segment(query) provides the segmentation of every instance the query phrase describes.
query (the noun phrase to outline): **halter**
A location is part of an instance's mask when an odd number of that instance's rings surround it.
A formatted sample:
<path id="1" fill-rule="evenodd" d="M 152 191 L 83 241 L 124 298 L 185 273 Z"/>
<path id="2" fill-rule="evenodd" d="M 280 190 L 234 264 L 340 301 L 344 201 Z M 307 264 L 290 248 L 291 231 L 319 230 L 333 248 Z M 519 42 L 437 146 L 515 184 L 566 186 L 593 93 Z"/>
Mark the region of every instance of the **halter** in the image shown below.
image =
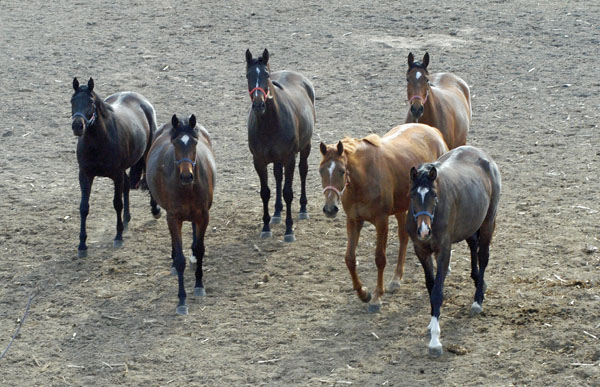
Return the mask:
<path id="1" fill-rule="evenodd" d="M 89 120 L 83 113 L 77 112 L 72 115 L 72 120 L 73 120 L 77 117 L 81 117 L 85 123 L 86 127 L 93 125 L 95 121 L 97 116 L 96 113 L 96 106 L 97 105 L 93 104 L 93 112 L 92 116 Z"/>
<path id="2" fill-rule="evenodd" d="M 252 96 L 253 92 L 257 91 L 257 90 L 262 92 L 264 94 L 265 98 L 265 100 L 268 99 L 269 95 L 268 94 L 263 88 L 259 87 L 256 87 L 249 91 L 250 98 L 252 98 Z"/>
<path id="3" fill-rule="evenodd" d="M 192 159 L 187 158 L 183 158 L 179 160 L 176 160 L 175 162 L 177 166 L 178 166 L 183 163 L 186 162 L 190 163 L 194 169 L 196 162 L 191 160 Z"/>
<path id="4" fill-rule="evenodd" d="M 426 105 L 425 104 L 427 101 L 429 93 L 429 90 L 426 91 L 426 95 L 423 99 L 423 97 L 419 95 L 413 95 L 408 101 L 409 105 L 413 100 L 418 99 L 422 100 L 422 105 Z"/>
<path id="5" fill-rule="evenodd" d="M 346 177 L 344 187 L 341 191 L 334 186 L 332 185 L 326 186 L 323 190 L 323 195 L 326 191 L 330 190 L 334 191 L 338 196 L 339 200 L 341 200 L 341 198 L 346 189 L 350 182 L 349 173 L 350 172 L 346 171 Z"/>
<path id="6" fill-rule="evenodd" d="M 421 211 L 417 213 L 414 213 L 413 214 L 415 221 L 417 220 L 418 216 L 422 215 L 426 215 L 430 217 L 431 221 L 432 222 L 433 222 L 434 216 L 434 214 L 430 213 L 427 211 Z M 412 211 L 414 212 L 414 210 Z"/>

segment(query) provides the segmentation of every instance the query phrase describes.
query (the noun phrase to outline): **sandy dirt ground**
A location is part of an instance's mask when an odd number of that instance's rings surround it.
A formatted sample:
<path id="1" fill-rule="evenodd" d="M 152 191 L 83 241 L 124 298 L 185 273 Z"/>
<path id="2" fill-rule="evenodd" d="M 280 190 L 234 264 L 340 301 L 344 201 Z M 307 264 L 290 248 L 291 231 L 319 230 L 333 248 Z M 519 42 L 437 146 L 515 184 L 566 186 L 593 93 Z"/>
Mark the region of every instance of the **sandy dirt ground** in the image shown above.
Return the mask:
<path id="1" fill-rule="evenodd" d="M 30 294 L 36 294 L 19 334 L 0 364 L 0 385 L 178 385 L 386 385 L 600 385 L 600 260 L 599 193 L 600 7 L 597 1 L 498 1 L 482 2 L 451 0 L 440 5 L 411 1 L 294 2 L 186 1 L 7 2 L 0 4 L 0 351 L 5 349 L 20 323 Z M 406 57 L 411 50 L 419 58 L 428 50 L 431 72 L 452 71 L 469 82 L 473 99 L 473 120 L 467 143 L 483 148 L 498 162 L 504 183 L 495 238 L 486 277 L 488 288 L 483 314 L 473 319 L 468 314 L 473 295 L 467 243 L 455 244 L 441 322 L 444 356 L 433 360 L 427 356 L 429 303 L 422 270 L 410 245 L 402 287 L 395 294 L 385 294 L 381 313 L 371 315 L 355 295 L 345 264 L 345 215 L 331 221 L 322 215 L 323 200 L 318 172 L 320 139 L 330 144 L 346 136 L 363 137 L 371 132 L 382 134 L 402 121 L 407 111 L 405 85 Z M 161 124 L 174 114 L 195 114 L 212 136 L 218 167 L 217 185 L 206 242 L 205 280 L 208 296 L 202 300 L 189 296 L 190 315 L 176 316 L 177 282 L 170 274 L 170 240 L 164 216 L 157 221 L 151 216 L 147 192 L 131 192 L 132 219 L 122 249 L 112 248 L 115 226 L 111 180 L 97 178 L 93 187 L 88 225 L 89 257 L 77 259 L 80 196 L 77 178 L 76 139 L 70 127 L 72 78 L 94 78 L 97 92 L 104 97 L 121 90 L 136 90 L 154 103 Z M 246 124 L 248 105 L 244 52 L 248 47 L 256 54 L 268 47 L 272 70 L 293 69 L 308 75 L 317 93 L 317 120 L 308 178 L 309 220 L 295 223 L 296 243 L 283 244 L 283 224 L 274 228 L 272 240 L 259 240 L 262 212 L 258 181 L 247 144 Z M 358 247 L 359 273 L 371 290 L 375 286 L 374 227 L 365 227 Z M 395 219 L 391 220 L 386 281 L 390 279 L 398 247 Z M 296 176 L 294 210 L 297 218 L 300 179 Z M 186 285 L 191 294 L 193 274 L 186 270 Z M 184 242 L 191 243 L 190 226 L 186 224 Z"/>

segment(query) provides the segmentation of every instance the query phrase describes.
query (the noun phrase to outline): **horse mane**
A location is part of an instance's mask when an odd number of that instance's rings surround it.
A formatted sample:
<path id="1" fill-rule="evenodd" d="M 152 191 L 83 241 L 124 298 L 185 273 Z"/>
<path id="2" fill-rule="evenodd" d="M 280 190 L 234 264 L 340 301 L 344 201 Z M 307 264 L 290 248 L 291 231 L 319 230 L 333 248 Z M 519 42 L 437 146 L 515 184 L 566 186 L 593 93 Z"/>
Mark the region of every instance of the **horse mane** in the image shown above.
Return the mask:
<path id="1" fill-rule="evenodd" d="M 107 118 L 109 113 L 109 112 L 113 112 L 114 110 L 111 105 L 106 104 L 102 98 L 95 92 L 93 90 L 90 92 L 95 102 L 96 107 L 100 114 L 101 114 L 103 118 Z"/>
<path id="2" fill-rule="evenodd" d="M 380 137 L 376 134 L 373 133 L 361 139 L 346 137 L 341 140 L 343 144 L 344 148 L 344 152 L 348 154 L 353 154 L 357 150 L 358 146 L 361 142 L 365 142 L 373 146 L 378 147 L 381 145 L 381 141 Z"/>

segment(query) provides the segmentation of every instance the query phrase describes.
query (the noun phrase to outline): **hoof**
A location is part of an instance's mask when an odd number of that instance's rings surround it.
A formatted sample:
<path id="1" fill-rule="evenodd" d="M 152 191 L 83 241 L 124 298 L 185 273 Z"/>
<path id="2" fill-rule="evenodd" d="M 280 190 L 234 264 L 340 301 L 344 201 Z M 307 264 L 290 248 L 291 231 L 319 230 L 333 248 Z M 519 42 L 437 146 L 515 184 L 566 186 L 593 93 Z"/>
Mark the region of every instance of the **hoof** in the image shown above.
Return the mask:
<path id="1" fill-rule="evenodd" d="M 379 301 L 375 303 L 369 303 L 367 309 L 368 312 L 371 313 L 377 313 L 381 311 L 381 301 Z"/>
<path id="2" fill-rule="evenodd" d="M 399 280 L 393 280 L 389 282 L 387 289 L 388 292 L 392 293 L 399 289 L 401 286 L 401 281 Z"/>
<path id="3" fill-rule="evenodd" d="M 480 314 L 482 311 L 483 310 L 482 305 L 475 301 L 472 305 L 470 311 L 470 315 L 473 316 Z"/>
<path id="4" fill-rule="evenodd" d="M 115 248 L 119 248 L 123 247 L 124 243 L 123 240 L 119 240 L 115 239 L 113 243 L 113 247 Z"/>
<path id="5" fill-rule="evenodd" d="M 295 235 L 293 234 L 287 234 L 285 235 L 284 236 L 284 242 L 290 243 L 296 241 Z"/>
<path id="6" fill-rule="evenodd" d="M 441 356 L 443 352 L 442 347 L 442 346 L 437 347 L 437 346 L 435 347 L 429 347 L 428 351 L 430 357 L 437 358 Z"/>
<path id="7" fill-rule="evenodd" d="M 154 214 L 153 212 L 153 216 L 156 220 L 157 219 L 161 218 L 161 211 L 159 210 L 158 212 Z"/>
<path id="8" fill-rule="evenodd" d="M 300 212 L 298 218 L 300 220 L 305 220 L 309 219 L 309 215 L 308 212 Z"/>
<path id="9" fill-rule="evenodd" d="M 78 250 L 78 258 L 84 258 L 88 256 L 88 250 L 86 249 L 84 250 Z"/>
<path id="10" fill-rule="evenodd" d="M 361 298 L 361 301 L 364 301 L 362 302 L 367 303 L 371 301 L 372 297 L 371 293 L 365 288 L 364 287 L 360 290 L 362 290 L 362 292 L 367 292 L 367 294 L 365 298 Z M 359 294 L 359 299 L 360 297 L 360 292 Z"/>
<path id="11" fill-rule="evenodd" d="M 197 297 L 204 297 L 206 296 L 206 292 L 204 288 L 199 287 L 195 287 L 197 288 L 194 288 L 194 295 Z"/>
<path id="12" fill-rule="evenodd" d="M 260 235 L 261 240 L 262 239 L 271 238 L 272 236 L 272 232 L 270 231 L 262 231 Z"/>
<path id="13" fill-rule="evenodd" d="M 188 315 L 188 306 L 186 305 L 181 305 L 176 308 L 176 313 L 179 315 Z"/>
<path id="14" fill-rule="evenodd" d="M 270 224 L 280 224 L 282 220 L 281 216 L 273 216 L 270 221 Z"/>
<path id="15" fill-rule="evenodd" d="M 177 276 L 177 271 L 175 267 L 173 266 L 171 266 L 170 273 L 170 274 L 175 276 L 176 274 Z"/>

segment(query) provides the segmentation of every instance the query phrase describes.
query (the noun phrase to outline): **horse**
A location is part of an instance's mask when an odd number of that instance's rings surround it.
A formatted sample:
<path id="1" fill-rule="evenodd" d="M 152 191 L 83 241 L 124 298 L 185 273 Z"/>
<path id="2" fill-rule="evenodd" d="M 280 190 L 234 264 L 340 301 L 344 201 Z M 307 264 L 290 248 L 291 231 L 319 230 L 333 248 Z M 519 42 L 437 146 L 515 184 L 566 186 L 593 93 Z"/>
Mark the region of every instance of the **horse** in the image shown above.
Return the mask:
<path id="1" fill-rule="evenodd" d="M 352 279 L 353 287 L 362 301 L 368 303 L 367 311 L 378 312 L 381 308 L 381 298 L 384 293 L 383 275 L 386 262 L 386 252 L 389 216 L 394 215 L 399 223 L 398 234 L 400 244 L 397 263 L 393 279 L 389 285 L 390 291 L 397 290 L 403 275 L 408 241 L 408 235 L 403 227 L 409 204 L 409 169 L 424 162 L 433 161 L 448 150 L 441 134 L 437 129 L 423 124 L 405 124 L 393 128 L 381 138 L 373 133 L 362 139 L 343 138 L 335 145 L 319 144 L 322 157 L 319 169 L 325 200 L 323 211 L 328 218 L 335 218 L 340 200 L 346 213 L 347 245 L 345 261 Z M 366 287 L 362 285 L 356 270 L 356 249 L 361 229 L 365 220 L 375 225 L 377 234 L 375 260 L 378 271 L 376 287 L 373 298 Z"/>
<path id="2" fill-rule="evenodd" d="M 167 221 L 172 243 L 172 261 L 178 277 L 178 294 L 179 302 L 175 313 L 182 315 L 188 314 L 183 277 L 186 263 L 182 248 L 181 230 L 183 221 L 192 221 L 193 237 L 192 249 L 196 262 L 194 296 L 201 297 L 206 295 L 203 283 L 203 275 L 202 264 L 205 251 L 204 239 L 209 220 L 209 210 L 212 205 L 216 174 L 216 166 L 208 131 L 196 122 L 196 117 L 192 114 L 188 120 L 180 121 L 176 115 L 172 116 L 171 123 L 164 124 L 159 128 L 147 157 L 147 168 L 146 177 L 150 191 L 160 206 L 167 211 Z"/>
<path id="3" fill-rule="evenodd" d="M 466 82 L 452 73 L 441 73 L 429 74 L 427 68 L 429 61 L 429 53 L 424 54 L 422 62 L 415 62 L 413 54 L 409 52 L 408 61 L 408 69 L 406 77 L 408 102 L 411 106 L 405 118 L 405 123 L 423 123 L 438 128 L 442 134 L 449 150 L 466 144 L 467 135 L 472 116 L 470 90 Z"/>
<path id="4" fill-rule="evenodd" d="M 247 121 L 249 148 L 253 156 L 253 163 L 260 180 L 260 194 L 263 204 L 263 226 L 260 238 L 271 238 L 270 221 L 274 224 L 281 222 L 282 200 L 282 185 L 283 172 L 285 168 L 285 180 L 283 188 L 283 195 L 286 205 L 286 227 L 284 242 L 291 242 L 295 240 L 291 210 L 293 195 L 292 185 L 296 158 L 296 154 L 300 153 L 299 169 L 301 182 L 301 190 L 299 220 L 308 219 L 306 188 L 306 178 L 308 170 L 308 159 L 311 149 L 311 139 L 315 121 L 315 93 L 312 83 L 304 76 L 294 71 L 278 71 L 271 73 L 269 63 L 269 53 L 266 48 L 261 57 L 253 58 L 250 50 L 246 50 L 246 75 L 249 93 L 252 103 Z M 272 219 L 269 215 L 268 204 L 270 197 L 270 191 L 268 185 L 267 164 L 274 163 L 273 170 L 276 183 L 276 192 L 275 209 Z"/>
<path id="5" fill-rule="evenodd" d="M 121 92 L 111 95 L 103 100 L 94 92 L 94 82 L 91 77 L 86 85 L 81 85 L 75 77 L 73 83 L 74 94 L 71 98 L 72 118 L 72 128 L 74 135 L 78 137 L 77 148 L 77 157 L 79 168 L 79 182 L 81 191 L 80 214 L 81 219 L 78 252 L 78 258 L 87 257 L 87 245 L 86 220 L 89 213 L 89 199 L 93 181 L 96 176 L 109 177 L 114 181 L 114 196 L 113 203 L 117 216 L 117 231 L 113 244 L 114 248 L 123 246 L 123 232 L 131 218 L 129 206 L 129 188 L 138 188 L 145 168 L 145 157 L 151 145 L 152 137 L 156 129 L 156 113 L 149 101 L 140 94 L 132 92 Z M 151 197 L 151 211 L 154 216 L 160 216 L 160 210 Z M 130 175 L 128 178 L 126 171 L 130 167 Z M 124 208 L 123 219 L 121 214 Z"/>
<path id="6" fill-rule="evenodd" d="M 461 146 L 445 154 L 433 163 L 426 163 L 411 169 L 410 214 L 406 222 L 406 229 L 414 245 L 415 251 L 425 272 L 426 284 L 430 297 L 431 311 L 429 352 L 431 356 L 436 357 L 442 355 L 442 345 L 439 339 L 441 333 L 439 324 L 440 312 L 443 299 L 443 284 L 448 271 L 452 244 L 466 239 L 471 255 L 471 277 L 475 284 L 476 290 L 470 312 L 474 315 L 481 313 L 485 289 L 484 274 L 489 258 L 489 249 L 495 227 L 495 223 L 501 188 L 501 176 L 496 164 L 483 150 L 470 146 Z M 437 272 L 434 278 L 432 254 L 435 254 Z"/>

